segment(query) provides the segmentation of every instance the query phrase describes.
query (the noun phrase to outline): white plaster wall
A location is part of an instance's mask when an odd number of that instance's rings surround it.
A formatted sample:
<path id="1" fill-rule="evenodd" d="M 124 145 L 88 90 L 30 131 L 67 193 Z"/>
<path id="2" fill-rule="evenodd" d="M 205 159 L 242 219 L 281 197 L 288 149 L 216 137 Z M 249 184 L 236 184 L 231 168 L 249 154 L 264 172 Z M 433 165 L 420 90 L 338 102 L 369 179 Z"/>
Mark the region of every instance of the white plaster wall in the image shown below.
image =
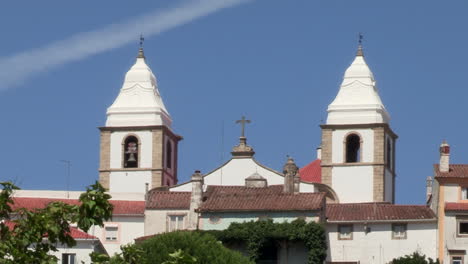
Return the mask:
<path id="1" fill-rule="evenodd" d="M 152 188 L 151 183 L 151 171 L 112 171 L 109 178 L 110 180 L 110 192 L 136 192 L 145 193 L 146 189 L 146 183 L 148 183 L 150 189 Z"/>
<path id="2" fill-rule="evenodd" d="M 177 210 L 146 210 L 145 213 L 145 219 L 144 234 L 145 236 L 157 234 L 166 232 L 166 221 L 168 213 L 171 214 L 187 214 L 185 221 L 186 220 L 187 221 L 189 210 L 179 210 L 175 209 Z"/>
<path id="3" fill-rule="evenodd" d="M 369 202 L 373 202 L 373 170 L 372 166 L 347 166 L 343 167 L 332 167 L 332 187 L 335 191 L 339 198 L 341 203 Z"/>
<path id="4" fill-rule="evenodd" d="M 332 163 L 344 163 L 344 149 L 345 145 L 344 144 L 346 135 L 351 132 L 357 132 L 361 137 L 362 144 L 361 149 L 361 158 L 362 156 L 361 162 L 373 162 L 374 144 L 374 135 L 372 129 L 348 129 L 344 130 L 337 130 L 333 131 L 332 136 Z"/>
<path id="5" fill-rule="evenodd" d="M 211 172 L 204 177 L 204 186 L 213 185 L 236 186 L 245 186 L 245 179 L 256 172 L 267 179 L 268 185 L 273 185 L 284 184 L 284 177 L 277 172 L 266 169 L 258 164 L 253 159 L 247 158 L 235 158 L 237 159 L 232 159 L 219 168 Z M 189 182 L 169 189 L 172 191 L 192 191 L 191 183 Z M 315 188 L 313 184 L 307 183 L 300 183 L 300 192 L 315 192 Z"/>
<path id="6" fill-rule="evenodd" d="M 117 131 L 119 132 L 112 132 L 111 134 L 110 155 L 110 169 L 117 169 L 122 168 L 122 152 L 123 154 L 122 145 L 123 141 L 125 137 L 131 134 L 137 135 L 140 141 L 140 151 L 140 158 L 139 156 L 140 161 L 139 168 L 152 168 L 152 135 L 151 131 L 141 131 L 123 132 Z"/>
<path id="7" fill-rule="evenodd" d="M 386 169 L 385 170 L 385 201 L 390 202 L 392 202 L 393 198 L 393 177 L 391 173 Z"/>
<path id="8" fill-rule="evenodd" d="M 445 184 L 445 185 L 440 187 L 445 188 L 445 191 L 444 196 L 445 202 L 458 202 L 459 198 L 459 185 L 455 184 Z"/>
<path id="9" fill-rule="evenodd" d="M 144 216 L 114 216 L 111 221 L 103 223 L 106 224 L 113 225 L 117 225 L 118 227 L 119 236 L 117 241 L 105 241 L 105 231 L 104 227 L 95 226 L 90 229 L 89 233 L 99 238 L 101 242 L 110 256 L 114 255 L 116 253 L 120 253 L 120 246 L 125 244 L 134 243 L 134 239 L 139 237 L 144 236 Z"/>
<path id="10" fill-rule="evenodd" d="M 58 251 L 54 252 L 50 252 L 51 254 L 56 256 L 59 260 L 58 263 L 62 263 L 62 254 L 76 254 L 76 258 L 75 259 L 76 263 L 91 263 L 91 260 L 89 256 L 90 253 L 94 252 L 94 244 L 93 246 L 94 241 L 92 240 L 77 240 L 77 244 L 73 248 L 69 248 L 65 245 L 61 245 L 57 246 Z"/>
<path id="11" fill-rule="evenodd" d="M 457 237 L 457 223 L 455 214 L 447 213 L 444 219 L 444 260 L 446 263 L 450 263 L 450 256 L 447 249 L 454 250 L 464 250 L 468 249 L 468 237 Z M 468 260 L 465 255 L 465 263 L 468 263 Z M 468 215 L 464 215 L 464 217 L 468 217 Z"/>
<path id="12" fill-rule="evenodd" d="M 392 239 L 391 223 L 371 224 L 367 225 L 372 229 L 370 233 L 364 233 L 364 224 L 354 224 L 353 240 L 338 240 L 337 224 L 328 224 L 326 228 L 329 243 L 329 247 L 327 261 L 360 261 L 361 264 L 382 264 L 387 263 L 394 258 L 410 254 L 417 251 L 435 260 L 437 249 L 436 238 L 437 234 L 435 221 L 430 223 L 407 223 L 407 239 L 398 240 Z"/>

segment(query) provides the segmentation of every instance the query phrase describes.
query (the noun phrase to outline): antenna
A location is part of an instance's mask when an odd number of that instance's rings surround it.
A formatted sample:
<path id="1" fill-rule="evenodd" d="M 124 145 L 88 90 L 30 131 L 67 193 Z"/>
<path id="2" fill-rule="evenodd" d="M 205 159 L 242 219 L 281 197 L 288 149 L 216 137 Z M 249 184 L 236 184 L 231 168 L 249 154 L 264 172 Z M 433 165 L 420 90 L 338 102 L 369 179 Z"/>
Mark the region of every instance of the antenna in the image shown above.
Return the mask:
<path id="1" fill-rule="evenodd" d="M 67 168 L 67 175 L 66 184 L 67 198 L 69 198 L 69 189 L 70 175 L 71 165 L 71 161 L 69 160 L 60 160 L 60 162 L 62 162 L 66 164 Z"/>
<path id="2" fill-rule="evenodd" d="M 221 143 L 220 164 L 222 164 L 224 160 L 224 120 L 222 120 L 221 127 Z M 220 175 L 220 185 L 222 185 L 223 179 L 223 169 L 221 166 Z"/>

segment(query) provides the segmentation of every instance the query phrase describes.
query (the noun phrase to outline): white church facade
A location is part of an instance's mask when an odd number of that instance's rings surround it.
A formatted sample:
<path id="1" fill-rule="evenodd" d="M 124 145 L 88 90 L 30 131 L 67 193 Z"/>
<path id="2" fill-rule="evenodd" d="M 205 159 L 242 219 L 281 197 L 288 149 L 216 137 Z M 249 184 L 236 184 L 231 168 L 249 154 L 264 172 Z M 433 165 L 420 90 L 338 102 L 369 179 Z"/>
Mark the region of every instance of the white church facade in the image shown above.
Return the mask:
<path id="1" fill-rule="evenodd" d="M 228 161 L 206 174 L 196 171 L 189 182 L 178 183 L 178 143 L 183 138 L 173 130 L 171 117 L 162 100 L 156 78 L 147 63 L 141 47 L 134 64 L 127 73 L 118 96 L 108 109 L 106 125 L 100 128 L 100 154 L 99 181 L 111 193 L 116 210 L 112 220 L 102 228 L 94 228 L 89 233 L 91 239 L 98 240 L 103 249 L 111 255 L 119 251 L 119 246 L 132 242 L 136 239 L 181 229 L 195 230 L 226 229 L 230 223 L 268 218 L 276 222 L 291 221 L 299 218 L 324 224 L 327 235 L 328 250 L 327 263 L 388 263 L 394 258 L 417 252 L 446 263 L 468 263 L 465 256 L 468 238 L 468 166 L 449 165 L 447 146 L 441 146 L 441 164 L 435 168 L 435 180 L 428 185 L 428 205 L 395 205 L 395 154 L 397 135 L 390 127 L 390 117 L 379 95 L 374 77 L 365 59 L 360 45 L 357 54 L 345 73 L 338 94 L 328 107 L 327 122 L 321 125 L 322 135 L 317 159 L 302 168 L 298 168 L 291 157 L 287 160 L 281 173 L 262 164 L 254 158 L 255 152 L 243 133 L 231 152 L 232 156 Z M 71 203 L 76 201 L 78 194 L 55 191 L 27 191 L 17 191 L 15 199 L 26 207 L 42 206 L 34 201 L 38 199 L 61 200 Z M 301 263 L 305 255 L 298 250 L 292 257 L 280 249 L 275 263 Z M 84 253 L 67 249 L 60 254 L 63 259 L 77 253 L 77 258 L 85 259 Z M 248 121 L 243 118 L 240 122 L 244 125 Z M 99 250 L 95 247 L 88 252 Z"/>

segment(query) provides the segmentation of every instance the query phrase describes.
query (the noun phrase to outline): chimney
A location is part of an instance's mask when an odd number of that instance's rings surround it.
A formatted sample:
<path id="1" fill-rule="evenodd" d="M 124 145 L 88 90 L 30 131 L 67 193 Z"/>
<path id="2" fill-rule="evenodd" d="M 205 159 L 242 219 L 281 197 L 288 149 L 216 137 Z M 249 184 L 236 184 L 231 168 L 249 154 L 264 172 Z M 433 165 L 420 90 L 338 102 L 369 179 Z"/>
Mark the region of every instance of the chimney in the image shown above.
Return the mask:
<path id="1" fill-rule="evenodd" d="M 431 176 L 428 176 L 426 180 L 426 202 L 427 202 L 432 194 L 432 187 L 433 181 Z"/>
<path id="2" fill-rule="evenodd" d="M 449 167 L 450 151 L 450 147 L 445 140 L 444 140 L 442 144 L 440 146 L 440 157 L 439 168 L 440 172 L 449 172 Z"/>
<path id="3" fill-rule="evenodd" d="M 295 189 L 295 180 L 296 174 L 298 178 L 298 175 L 299 169 L 292 158 L 288 156 L 288 159 L 286 163 L 283 168 L 284 180 L 284 185 L 283 192 L 288 193 L 294 193 Z"/>
<path id="4" fill-rule="evenodd" d="M 300 192 L 300 177 L 299 173 L 295 173 L 297 174 L 294 177 L 294 193 L 296 194 Z"/>
<path id="5" fill-rule="evenodd" d="M 188 214 L 189 220 L 189 222 L 188 229 L 193 230 L 197 229 L 198 227 L 198 212 L 195 211 L 199 208 L 199 207 L 202 201 L 203 191 L 203 177 L 200 171 L 198 170 L 197 169 L 191 177 L 192 189 L 190 207 L 189 216 Z"/>
<path id="6" fill-rule="evenodd" d="M 321 160 L 322 156 L 322 149 L 321 144 L 318 148 L 317 146 L 317 159 Z"/>

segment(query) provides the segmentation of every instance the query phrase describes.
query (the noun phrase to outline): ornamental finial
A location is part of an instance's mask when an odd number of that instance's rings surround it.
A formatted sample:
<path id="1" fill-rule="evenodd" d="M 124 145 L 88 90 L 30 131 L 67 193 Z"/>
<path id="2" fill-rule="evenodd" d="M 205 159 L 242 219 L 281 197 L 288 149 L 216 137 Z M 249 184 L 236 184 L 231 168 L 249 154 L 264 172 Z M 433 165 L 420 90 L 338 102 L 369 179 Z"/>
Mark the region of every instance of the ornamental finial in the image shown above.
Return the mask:
<path id="1" fill-rule="evenodd" d="M 137 58 L 145 58 L 143 48 L 144 39 L 143 34 L 140 34 L 140 38 L 139 45 L 140 45 L 138 54 Z"/>
<path id="2" fill-rule="evenodd" d="M 356 57 L 357 56 L 365 56 L 363 55 L 362 44 L 363 38 L 363 34 L 360 32 L 358 35 L 358 49 Z"/>

